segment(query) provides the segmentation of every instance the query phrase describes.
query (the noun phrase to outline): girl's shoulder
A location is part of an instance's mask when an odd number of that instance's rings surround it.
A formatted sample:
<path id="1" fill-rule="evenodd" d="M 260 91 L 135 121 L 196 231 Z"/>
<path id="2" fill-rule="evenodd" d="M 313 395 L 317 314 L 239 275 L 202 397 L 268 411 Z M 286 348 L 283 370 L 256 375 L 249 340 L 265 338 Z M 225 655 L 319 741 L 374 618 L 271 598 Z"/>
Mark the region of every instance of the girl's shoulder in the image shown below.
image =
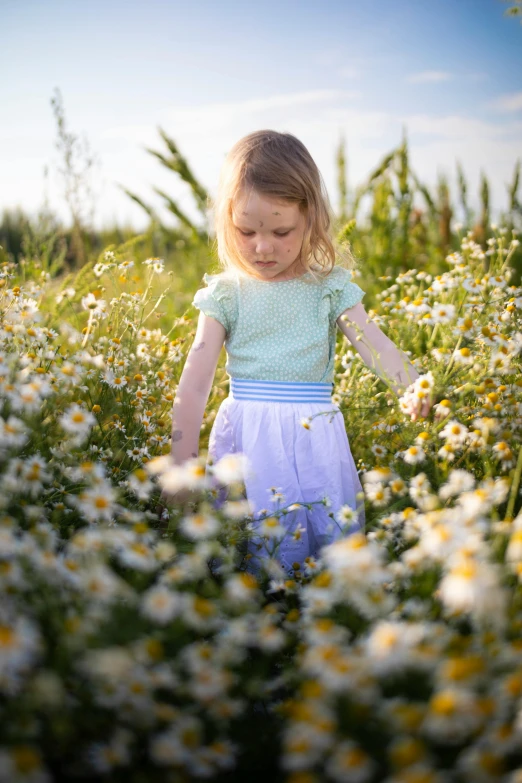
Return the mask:
<path id="1" fill-rule="evenodd" d="M 348 282 L 352 281 L 353 271 L 337 264 L 323 280 L 325 286 L 331 290 L 334 291 L 342 290 Z"/>
<path id="2" fill-rule="evenodd" d="M 196 293 L 202 297 L 204 291 L 216 299 L 232 303 L 235 297 L 235 281 L 233 273 L 226 271 L 214 274 L 206 273 L 203 276 L 203 280 L 207 286 Z"/>
<path id="3" fill-rule="evenodd" d="M 208 285 L 225 285 L 233 283 L 235 279 L 234 273 L 229 271 L 224 271 L 217 273 L 204 273 L 203 278 L 204 282 Z"/>

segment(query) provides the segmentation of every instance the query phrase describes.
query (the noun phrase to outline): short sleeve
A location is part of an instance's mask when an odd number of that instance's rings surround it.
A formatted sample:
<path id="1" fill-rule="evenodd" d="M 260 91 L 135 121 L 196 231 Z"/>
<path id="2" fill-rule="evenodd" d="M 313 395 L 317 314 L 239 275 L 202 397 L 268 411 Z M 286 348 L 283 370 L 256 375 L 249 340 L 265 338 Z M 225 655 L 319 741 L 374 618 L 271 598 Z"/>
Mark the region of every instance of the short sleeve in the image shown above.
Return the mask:
<path id="1" fill-rule="evenodd" d="M 335 322 L 340 315 L 346 310 L 354 306 L 360 302 L 366 293 L 355 283 L 351 282 L 352 275 L 351 271 L 337 265 L 328 276 L 325 282 L 325 295 L 329 297 L 331 302 L 330 311 L 331 319 Z"/>
<path id="2" fill-rule="evenodd" d="M 219 275 L 213 275 L 205 274 L 203 278 L 208 287 L 200 289 L 195 293 L 192 304 L 198 309 L 207 315 L 216 319 L 223 325 L 228 335 L 229 334 L 235 321 L 235 298 L 232 281 Z"/>

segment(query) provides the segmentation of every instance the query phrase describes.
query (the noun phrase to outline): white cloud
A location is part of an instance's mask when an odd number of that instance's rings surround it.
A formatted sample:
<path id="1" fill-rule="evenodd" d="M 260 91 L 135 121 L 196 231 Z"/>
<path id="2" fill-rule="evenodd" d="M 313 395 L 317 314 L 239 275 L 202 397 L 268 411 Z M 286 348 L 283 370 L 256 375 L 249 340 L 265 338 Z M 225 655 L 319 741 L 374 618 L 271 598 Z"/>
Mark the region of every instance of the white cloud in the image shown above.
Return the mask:
<path id="1" fill-rule="evenodd" d="M 423 71 L 411 75 L 406 78 L 406 81 L 412 83 L 437 83 L 449 80 L 453 78 L 452 74 L 442 71 Z"/>
<path id="2" fill-rule="evenodd" d="M 359 69 L 352 67 L 344 67 L 339 70 L 339 77 L 347 79 L 355 79 L 360 77 L 361 73 Z"/>
<path id="3" fill-rule="evenodd" d="M 456 159 L 460 161 L 469 182 L 470 200 L 477 203 L 480 172 L 485 170 L 491 185 L 493 211 L 506 207 L 506 184 L 512 179 L 514 165 L 522 146 L 522 122 L 495 118 L 493 122 L 454 114 L 442 116 L 355 108 L 352 101 L 356 93 L 347 90 L 325 89 L 298 92 L 245 101 L 207 103 L 202 105 L 167 107 L 154 124 L 139 123 L 111 127 L 98 134 L 89 133 L 91 146 L 102 159 L 103 190 L 97 202 L 96 224 L 101 225 L 111 220 L 132 220 L 138 229 L 145 225 L 146 215 L 120 191 L 115 183 L 120 182 L 159 210 L 168 225 L 176 223 L 164 210 L 162 201 L 151 188 L 156 186 L 168 192 L 193 219 L 200 220 L 189 187 L 144 150 L 145 145 L 163 151 L 164 146 L 157 132 L 158 124 L 174 139 L 199 180 L 214 195 L 221 166 L 227 152 L 239 138 L 262 127 L 294 133 L 308 148 L 321 170 L 333 204 L 337 204 L 335 153 L 341 133 L 346 138 L 349 185 L 351 189 L 362 183 L 388 152 L 401 142 L 403 126 L 410 141 L 410 154 L 413 168 L 422 181 L 432 190 L 441 169 L 448 176 L 454 199 L 457 192 L 454 184 Z M 28 193 L 41 193 L 41 170 L 32 165 L 22 166 L 18 157 L 4 182 L 0 181 L 0 203 L 28 205 Z"/>
<path id="4" fill-rule="evenodd" d="M 456 140 L 462 139 L 466 140 L 479 139 L 498 139 L 513 133 L 522 134 L 522 122 L 498 124 L 484 121 L 479 119 L 457 115 L 442 116 L 438 117 L 426 114 L 420 115 L 408 114 L 399 118 L 407 127 L 408 133 L 424 133 L 431 136 L 435 135 L 441 138 Z"/>
<path id="5" fill-rule="evenodd" d="M 301 107 L 308 113 L 312 105 L 334 103 L 359 97 L 360 92 L 334 89 L 319 90 L 269 96 L 269 97 L 244 101 L 213 103 L 196 106 L 185 106 L 173 107 L 165 111 L 164 116 L 158 124 L 166 129 L 171 128 L 177 137 L 186 133 L 208 136 L 210 130 L 213 134 L 232 126 L 239 119 L 249 118 L 253 115 L 267 114 L 268 121 L 272 117 L 278 119 L 282 115 L 287 115 L 290 107 Z M 144 143 L 158 138 L 156 127 L 151 125 L 128 125 L 109 128 L 101 134 L 102 138 L 115 138 Z"/>
<path id="6" fill-rule="evenodd" d="M 522 111 L 522 92 L 517 92 L 500 96 L 487 104 L 485 107 L 505 112 L 511 112 Z"/>

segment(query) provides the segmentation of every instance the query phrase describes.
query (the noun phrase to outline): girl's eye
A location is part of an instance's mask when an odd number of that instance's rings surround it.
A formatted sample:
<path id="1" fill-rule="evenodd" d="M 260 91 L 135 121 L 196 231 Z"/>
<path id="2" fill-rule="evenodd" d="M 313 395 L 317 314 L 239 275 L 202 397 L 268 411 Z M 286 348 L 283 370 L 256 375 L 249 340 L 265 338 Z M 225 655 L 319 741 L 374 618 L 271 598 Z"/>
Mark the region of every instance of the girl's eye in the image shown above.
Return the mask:
<path id="1" fill-rule="evenodd" d="M 251 236 L 256 232 L 247 232 L 240 229 L 238 229 L 242 236 Z M 279 233 L 275 233 L 276 236 L 281 237 L 287 236 L 290 232 L 290 230 L 287 230 L 289 231 Z"/>

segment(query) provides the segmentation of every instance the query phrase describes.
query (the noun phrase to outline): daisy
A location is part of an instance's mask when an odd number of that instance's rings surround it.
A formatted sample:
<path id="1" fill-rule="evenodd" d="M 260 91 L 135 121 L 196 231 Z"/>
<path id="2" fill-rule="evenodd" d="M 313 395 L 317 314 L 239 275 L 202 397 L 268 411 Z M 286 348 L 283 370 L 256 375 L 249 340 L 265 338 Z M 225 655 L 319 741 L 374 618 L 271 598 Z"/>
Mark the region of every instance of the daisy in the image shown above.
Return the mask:
<path id="1" fill-rule="evenodd" d="M 257 533 L 262 536 L 269 538 L 278 538 L 282 537 L 286 534 L 286 530 L 280 523 L 278 518 L 272 516 L 265 518 L 257 529 Z"/>
<path id="2" fill-rule="evenodd" d="M 52 779 L 50 774 L 44 767 L 41 755 L 38 749 L 28 744 L 16 744 L 7 749 L 0 750 L 0 773 L 2 776 L 2 780 L 11 783 L 51 783 Z"/>
<path id="3" fill-rule="evenodd" d="M 19 447 L 23 446 L 28 441 L 28 429 L 22 420 L 10 414 L 7 421 L 0 417 L 0 448 Z"/>
<path id="4" fill-rule="evenodd" d="M 464 347 L 454 352 L 453 357 L 456 363 L 464 365 L 468 365 L 473 363 L 474 359 L 473 355 L 468 347 Z"/>
<path id="5" fill-rule="evenodd" d="M 114 490 L 111 485 L 104 481 L 99 481 L 96 485 L 83 491 L 79 496 L 70 496 L 68 499 L 70 503 L 77 507 L 80 512 L 89 522 L 104 521 L 110 522 L 116 509 L 115 500 L 116 495 Z"/>
<path id="6" fill-rule="evenodd" d="M 434 405 L 433 409 L 435 416 L 435 421 L 445 418 L 449 416 L 451 412 L 451 404 L 449 400 L 445 399 Z"/>
<path id="7" fill-rule="evenodd" d="M 68 287 L 59 292 L 55 297 L 55 301 L 59 304 L 66 298 L 71 298 L 75 296 L 76 291 L 73 287 Z"/>
<path id="8" fill-rule="evenodd" d="M 482 718 L 478 709 L 477 698 L 471 691 L 463 688 L 447 687 L 434 693 L 429 702 L 427 713 L 421 725 L 421 730 L 429 739 L 438 743 L 453 744 L 458 744 L 462 742 L 480 727 Z"/>
<path id="9" fill-rule="evenodd" d="M 338 522 L 342 525 L 348 525 L 357 522 L 357 515 L 355 510 L 348 505 L 342 505 L 334 516 L 337 522 Z"/>
<path id="10" fill-rule="evenodd" d="M 108 315 L 107 310 L 107 302 L 103 299 L 97 299 L 93 293 L 89 293 L 88 295 L 82 298 L 81 302 L 83 309 L 87 309 L 92 317 L 105 317 Z"/>
<path id="11" fill-rule="evenodd" d="M 371 483 L 375 483 L 377 484 L 391 480 L 394 476 L 393 471 L 387 466 L 382 466 L 374 469 L 370 471 L 366 471 L 363 475 L 363 483 L 367 484 Z"/>
<path id="12" fill-rule="evenodd" d="M 442 500 L 446 500 L 453 496 L 459 495 L 463 492 L 473 489 L 475 482 L 474 476 L 468 471 L 461 469 L 453 469 L 450 473 L 447 482 L 440 487 L 438 494 Z"/>
<path id="13" fill-rule="evenodd" d="M 416 446 L 411 446 L 410 448 L 402 452 L 401 453 L 403 460 L 408 464 L 417 464 L 425 460 L 425 453 L 420 447 Z"/>
<path id="14" fill-rule="evenodd" d="M 116 376 L 112 370 L 107 370 L 104 374 L 102 379 L 106 384 L 112 388 L 121 388 L 127 385 L 127 381 L 125 377 L 121 376 Z"/>
<path id="15" fill-rule="evenodd" d="M 65 361 L 56 370 L 57 380 L 64 382 L 70 385 L 73 384 L 79 384 L 82 377 L 80 368 L 74 363 L 69 361 Z"/>
<path id="16" fill-rule="evenodd" d="M 169 454 L 166 461 L 158 462 L 159 468 L 161 472 L 159 476 L 158 481 L 161 487 L 165 492 L 174 494 L 180 489 L 184 488 L 194 490 L 207 489 L 210 485 L 210 478 L 207 474 L 202 459 L 198 458 L 188 460 L 182 465 L 177 465 L 173 463 L 172 457 Z M 152 460 L 144 465 L 148 471 L 154 460 Z"/>
<path id="17" fill-rule="evenodd" d="M 433 323 L 448 324 L 455 318 L 455 306 L 451 304 L 445 304 L 435 303 L 431 311 L 431 320 Z"/>
<path id="18" fill-rule="evenodd" d="M 14 677 L 20 672 L 30 667 L 36 660 L 40 652 L 41 641 L 39 633 L 34 623 L 19 614 L 13 621 L 0 620 L 0 677 Z"/>
<path id="19" fill-rule="evenodd" d="M 147 573 L 156 570 L 159 564 L 154 555 L 153 549 L 145 543 L 139 540 L 129 544 L 125 544 L 120 547 L 117 552 L 118 558 L 122 564 L 130 568 Z"/>
<path id="20" fill-rule="evenodd" d="M 508 444 L 504 441 L 501 441 L 494 444 L 491 450 L 496 454 L 498 459 L 502 462 L 502 468 L 506 470 L 511 468 L 515 466 L 515 456 L 512 451 Z"/>
<path id="21" fill-rule="evenodd" d="M 80 579 L 83 591 L 91 600 L 105 602 L 110 602 L 120 594 L 121 588 L 126 584 L 114 575 L 114 573 L 104 565 L 100 564 L 91 567 L 82 574 Z"/>
<path id="22" fill-rule="evenodd" d="M 254 507 L 252 501 L 245 499 L 233 501 L 231 500 L 225 502 L 222 507 L 222 513 L 227 517 L 231 519 L 240 519 L 252 515 L 254 511 Z"/>
<path id="23" fill-rule="evenodd" d="M 247 473 L 250 469 L 249 461 L 245 454 L 239 453 L 226 455 L 211 467 L 213 474 L 218 481 L 223 484 L 228 485 L 241 482 L 244 482 Z"/>
<path id="24" fill-rule="evenodd" d="M 147 500 L 154 489 L 154 484 L 149 479 L 148 475 L 144 469 L 139 468 L 132 473 L 127 482 L 128 485 L 132 492 L 141 500 Z"/>
<path id="25" fill-rule="evenodd" d="M 492 373 L 505 374 L 513 371 L 512 361 L 510 356 L 497 351 L 492 353 L 488 365 L 488 372 Z"/>
<path id="26" fill-rule="evenodd" d="M 482 624 L 492 624 L 502 627 L 505 622 L 506 594 L 500 584 L 498 572 L 494 565 L 484 562 L 460 552 L 456 552 L 450 559 L 446 573 L 439 586 L 439 593 L 441 601 L 450 614 L 470 613 L 473 619 Z"/>
<path id="27" fill-rule="evenodd" d="M 462 287 L 467 291 L 471 293 L 481 293 L 482 289 L 484 285 L 483 280 L 479 278 L 475 279 L 471 278 L 466 278 L 461 283 Z"/>
<path id="28" fill-rule="evenodd" d="M 374 506 L 379 507 L 385 506 L 390 502 L 391 494 L 390 488 L 379 483 L 369 483 L 365 485 L 365 490 L 367 498 Z"/>
<path id="29" fill-rule="evenodd" d="M 89 433 L 96 420 L 94 416 L 79 405 L 75 403 L 67 408 L 64 414 L 58 420 L 59 424 L 67 433 L 85 438 Z"/>
<path id="30" fill-rule="evenodd" d="M 445 444 L 438 450 L 437 455 L 443 460 L 452 462 L 455 458 L 455 450 L 459 448 L 459 446 L 448 442 Z"/>
<path id="31" fill-rule="evenodd" d="M 181 613 L 182 605 L 182 597 L 165 586 L 154 586 L 146 591 L 142 597 L 140 610 L 142 614 L 149 619 L 163 625 L 168 623 Z"/>
<path id="32" fill-rule="evenodd" d="M 218 531 L 220 527 L 219 519 L 209 514 L 201 513 L 185 516 L 181 521 L 180 526 L 181 532 L 188 538 L 192 540 L 199 540 L 213 537 Z"/>
<path id="33" fill-rule="evenodd" d="M 515 529 L 510 537 L 505 556 L 507 562 L 518 563 L 522 563 L 522 523 L 519 528 Z"/>
<path id="34" fill-rule="evenodd" d="M 467 427 L 466 427 L 456 420 L 450 420 L 441 431 L 439 434 L 439 438 L 444 438 L 452 445 L 460 445 L 464 444 L 469 433 Z"/>
<path id="35" fill-rule="evenodd" d="M 229 577 L 225 585 L 225 593 L 230 600 L 239 602 L 250 601 L 259 598 L 260 594 L 258 582 L 255 576 L 247 572 L 243 572 Z"/>

